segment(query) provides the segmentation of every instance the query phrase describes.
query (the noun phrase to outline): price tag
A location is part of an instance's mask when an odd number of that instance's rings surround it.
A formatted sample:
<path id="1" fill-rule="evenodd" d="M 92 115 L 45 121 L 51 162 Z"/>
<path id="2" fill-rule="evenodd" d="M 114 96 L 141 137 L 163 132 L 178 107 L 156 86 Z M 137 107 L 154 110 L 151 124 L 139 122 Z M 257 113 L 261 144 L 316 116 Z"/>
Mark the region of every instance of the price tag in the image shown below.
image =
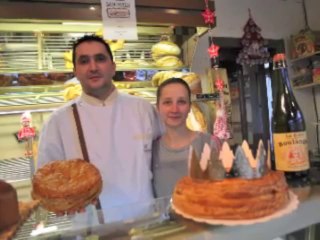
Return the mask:
<path id="1" fill-rule="evenodd" d="M 206 101 L 210 100 L 214 101 L 219 100 L 219 93 L 217 92 L 213 93 L 208 93 L 200 94 L 196 94 L 195 99 L 197 101 Z"/>

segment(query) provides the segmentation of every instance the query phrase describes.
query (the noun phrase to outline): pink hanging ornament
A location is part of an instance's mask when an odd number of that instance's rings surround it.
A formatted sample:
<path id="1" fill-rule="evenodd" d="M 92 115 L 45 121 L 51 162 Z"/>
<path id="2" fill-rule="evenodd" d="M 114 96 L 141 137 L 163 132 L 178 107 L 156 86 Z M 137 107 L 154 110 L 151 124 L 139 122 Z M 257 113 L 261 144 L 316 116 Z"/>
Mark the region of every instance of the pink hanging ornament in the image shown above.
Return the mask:
<path id="1" fill-rule="evenodd" d="M 215 15 L 216 14 L 207 7 L 206 8 L 201 14 L 203 16 L 204 20 L 205 23 L 208 24 L 213 25 L 214 23 Z"/>
<path id="2" fill-rule="evenodd" d="M 215 84 L 216 88 L 220 91 L 223 91 L 224 85 L 224 84 L 223 80 L 219 78 L 219 79 L 216 80 Z"/>
<path id="3" fill-rule="evenodd" d="M 220 47 L 219 46 L 212 43 L 208 49 L 208 52 L 210 56 L 210 58 L 215 58 L 219 56 L 219 51 Z"/>

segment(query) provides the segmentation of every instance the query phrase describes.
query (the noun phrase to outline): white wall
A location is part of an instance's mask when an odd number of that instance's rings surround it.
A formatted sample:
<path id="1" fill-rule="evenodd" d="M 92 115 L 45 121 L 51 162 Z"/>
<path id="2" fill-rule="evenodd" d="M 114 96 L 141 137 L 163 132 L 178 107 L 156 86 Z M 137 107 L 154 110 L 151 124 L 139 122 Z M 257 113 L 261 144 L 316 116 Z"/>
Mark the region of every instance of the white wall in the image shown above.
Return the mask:
<path id="1" fill-rule="evenodd" d="M 265 38 L 276 39 L 286 37 L 293 33 L 297 32 L 304 26 L 303 21 L 302 8 L 300 3 L 295 0 L 239 0 L 215 0 L 217 22 L 217 26 L 214 30 L 214 35 L 222 37 L 241 37 L 243 34 L 243 27 L 248 19 L 248 8 L 250 8 L 253 19 L 262 30 L 262 34 Z"/>
<path id="2" fill-rule="evenodd" d="M 320 1 L 318 0 L 304 0 L 306 1 L 306 5 L 308 18 L 309 25 L 311 29 L 315 30 L 320 31 L 320 23 L 319 19 L 320 9 Z"/>
<path id="3" fill-rule="evenodd" d="M 253 19 L 262 30 L 262 37 L 270 39 L 283 39 L 288 40 L 290 35 L 298 33 L 305 25 L 301 0 L 215 0 L 217 20 L 217 27 L 212 31 L 213 36 L 222 37 L 228 37 L 241 38 L 243 34 L 243 27 L 246 23 L 248 19 L 248 8 L 250 8 Z M 310 123 L 315 121 L 315 117 L 311 89 L 305 89 L 296 91 L 296 96 L 305 116 L 307 125 L 307 131 L 309 142 L 309 149 L 316 149 L 316 134 L 315 127 Z M 209 57 L 207 53 L 208 43 L 208 34 L 201 36 L 198 42 L 191 70 L 199 73 L 202 78 L 206 77 L 205 69 L 209 67 Z M 311 29 L 320 31 L 320 0 L 306 0 L 306 3 L 309 25 Z M 320 105 L 320 86 L 316 88 L 318 105 Z M 320 106 L 318 110 L 320 113 Z"/>

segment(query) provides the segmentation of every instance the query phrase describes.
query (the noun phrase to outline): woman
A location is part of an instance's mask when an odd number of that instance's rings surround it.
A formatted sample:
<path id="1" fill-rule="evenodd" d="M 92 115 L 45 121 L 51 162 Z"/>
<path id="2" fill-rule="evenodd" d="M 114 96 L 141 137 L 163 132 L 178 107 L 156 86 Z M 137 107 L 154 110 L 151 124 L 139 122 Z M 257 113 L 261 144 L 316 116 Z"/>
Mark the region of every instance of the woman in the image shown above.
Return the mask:
<path id="1" fill-rule="evenodd" d="M 212 140 L 210 134 L 194 131 L 187 128 L 186 122 L 191 106 L 191 92 L 187 83 L 183 80 L 179 78 L 170 78 L 161 84 L 157 90 L 157 109 L 166 129 L 164 134 L 159 139 L 155 140 L 153 148 L 153 157 L 154 189 L 156 197 L 161 197 L 171 195 L 177 181 L 184 176 L 188 175 L 188 163 L 189 149 L 191 145 L 195 151 L 198 158 L 201 156 L 202 150 L 205 143 L 208 143 L 211 147 L 216 148 L 216 146 Z"/>

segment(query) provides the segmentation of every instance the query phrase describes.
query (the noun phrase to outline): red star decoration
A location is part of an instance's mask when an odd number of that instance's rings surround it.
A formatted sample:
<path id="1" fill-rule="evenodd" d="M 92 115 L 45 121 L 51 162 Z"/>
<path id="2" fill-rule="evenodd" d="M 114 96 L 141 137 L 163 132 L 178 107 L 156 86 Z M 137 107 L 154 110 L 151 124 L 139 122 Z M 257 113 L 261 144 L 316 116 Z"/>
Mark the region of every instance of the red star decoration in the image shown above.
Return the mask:
<path id="1" fill-rule="evenodd" d="M 220 47 L 217 45 L 213 44 L 212 43 L 208 49 L 208 52 L 210 56 L 210 58 L 214 58 L 219 56 L 219 51 Z"/>
<path id="2" fill-rule="evenodd" d="M 205 23 L 208 24 L 212 24 L 214 23 L 215 13 L 208 8 L 207 8 L 200 14 L 203 16 L 204 20 Z"/>
<path id="3" fill-rule="evenodd" d="M 224 87 L 224 83 L 223 80 L 219 79 L 217 79 L 215 83 L 216 88 L 220 91 L 222 91 Z"/>

